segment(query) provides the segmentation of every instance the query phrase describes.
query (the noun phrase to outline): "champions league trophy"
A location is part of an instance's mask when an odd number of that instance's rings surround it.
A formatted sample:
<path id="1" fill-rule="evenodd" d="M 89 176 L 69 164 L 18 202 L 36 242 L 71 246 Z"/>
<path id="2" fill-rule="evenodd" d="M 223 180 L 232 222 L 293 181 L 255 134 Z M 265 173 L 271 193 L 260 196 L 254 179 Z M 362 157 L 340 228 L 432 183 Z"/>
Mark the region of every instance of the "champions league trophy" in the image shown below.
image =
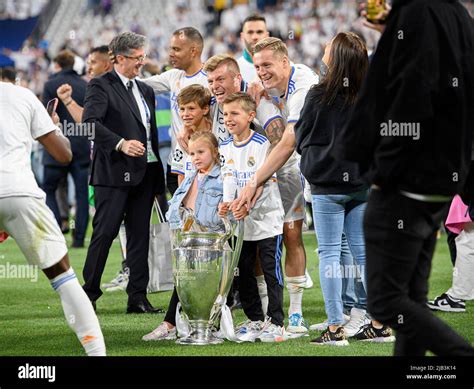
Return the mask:
<path id="1" fill-rule="evenodd" d="M 243 240 L 243 221 L 232 223 L 226 218 L 222 219 L 225 226 L 225 231 L 217 232 L 207 229 L 198 223 L 194 216 L 193 211 L 181 208 L 182 230 L 174 230 L 172 255 L 173 263 L 173 270 L 176 288 L 182 308 L 188 319 L 191 329 L 190 336 L 176 340 L 178 344 L 197 345 L 220 344 L 223 340 L 215 337 L 211 332 L 213 327 L 220 315 L 233 281 L 234 273 L 237 267 Z M 236 235 L 238 239 L 231 239 Z"/>

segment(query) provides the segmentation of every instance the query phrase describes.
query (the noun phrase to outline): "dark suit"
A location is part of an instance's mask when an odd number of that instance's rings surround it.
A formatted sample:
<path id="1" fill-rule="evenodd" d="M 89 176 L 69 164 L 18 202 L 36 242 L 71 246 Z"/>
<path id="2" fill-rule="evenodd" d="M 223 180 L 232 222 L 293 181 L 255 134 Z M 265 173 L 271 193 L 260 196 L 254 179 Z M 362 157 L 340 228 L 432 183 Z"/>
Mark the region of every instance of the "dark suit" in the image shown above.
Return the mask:
<path id="1" fill-rule="evenodd" d="M 163 168 L 159 156 L 155 114 L 155 99 L 153 89 L 140 81 L 136 81 L 139 90 L 152 114 L 150 118 L 151 143 L 158 162 L 147 163 L 147 153 L 140 157 L 130 157 L 115 149 L 120 139 L 137 140 L 147 145 L 146 129 L 142 121 L 139 111 L 118 75 L 113 71 L 93 80 L 88 84 L 84 108 L 83 122 L 95 125 L 94 148 L 90 182 L 95 188 L 96 213 L 93 222 L 93 233 L 83 272 L 85 282 L 84 289 L 93 302 L 101 296 L 100 283 L 110 247 L 118 233 L 121 222 L 125 220 L 127 236 L 127 264 L 130 269 L 130 275 L 127 290 L 130 305 L 145 300 L 149 274 L 148 263 L 149 225 L 153 200 L 156 194 L 162 194 L 165 188 Z"/>
<path id="2" fill-rule="evenodd" d="M 76 126 L 74 120 L 63 103 L 59 100 L 57 111 L 65 135 L 70 140 L 73 158 L 70 164 L 66 166 L 59 163 L 45 150 L 43 155 L 44 175 L 42 187 L 47 196 L 46 200 L 47 204 L 52 210 L 59 225 L 61 226 L 61 219 L 56 197 L 56 191 L 61 180 L 65 179 L 70 172 L 74 180 L 76 204 L 76 218 L 74 239 L 76 243 L 82 244 L 84 240 L 89 219 L 88 188 L 88 174 L 90 162 L 90 141 L 87 135 Z M 43 102 L 46 107 L 48 101 L 57 97 L 57 90 L 59 86 L 66 83 L 70 84 L 73 90 L 72 97 L 78 104 L 83 106 L 87 84 L 73 69 L 68 70 L 63 70 L 52 76 L 49 81 L 45 84 L 43 95 Z"/>

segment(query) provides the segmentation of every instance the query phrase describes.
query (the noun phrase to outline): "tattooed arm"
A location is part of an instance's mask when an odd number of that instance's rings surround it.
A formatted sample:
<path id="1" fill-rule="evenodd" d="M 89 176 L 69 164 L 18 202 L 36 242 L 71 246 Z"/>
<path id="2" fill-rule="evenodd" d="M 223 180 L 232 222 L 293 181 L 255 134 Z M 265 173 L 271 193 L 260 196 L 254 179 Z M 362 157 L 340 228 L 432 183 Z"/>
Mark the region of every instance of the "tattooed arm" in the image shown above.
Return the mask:
<path id="1" fill-rule="evenodd" d="M 284 131 L 280 141 L 273 147 L 263 163 L 252 178 L 242 190 L 239 195 L 236 210 L 245 205 L 249 209 L 254 201 L 253 202 L 258 187 L 262 185 L 278 170 L 284 165 L 293 153 L 295 149 L 295 140 L 294 127 L 295 123 L 289 123 Z"/>
<path id="2" fill-rule="evenodd" d="M 271 145 L 272 150 L 278 143 L 279 143 L 283 136 L 285 129 L 283 120 L 280 118 L 278 118 L 273 120 L 270 124 L 269 123 L 265 129 L 265 131 L 266 135 Z"/>

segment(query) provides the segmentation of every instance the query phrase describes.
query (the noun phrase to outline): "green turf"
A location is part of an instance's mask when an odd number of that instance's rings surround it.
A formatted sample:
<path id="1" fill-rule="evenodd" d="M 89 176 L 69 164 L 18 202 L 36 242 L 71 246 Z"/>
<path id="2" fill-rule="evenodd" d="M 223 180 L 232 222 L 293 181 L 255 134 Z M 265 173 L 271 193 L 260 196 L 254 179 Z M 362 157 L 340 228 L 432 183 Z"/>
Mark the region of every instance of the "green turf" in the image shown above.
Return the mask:
<path id="1" fill-rule="evenodd" d="M 143 342 L 140 337 L 154 328 L 162 321 L 164 315 L 125 315 L 125 309 L 127 300 L 125 292 L 104 293 L 97 305 L 98 314 L 106 341 L 108 354 L 118 356 L 215 356 L 382 356 L 391 355 L 393 344 L 373 344 L 351 341 L 349 347 L 314 346 L 309 343 L 310 337 L 299 338 L 276 344 L 238 344 L 227 342 L 217 346 L 197 347 L 176 345 L 173 341 L 155 342 Z M 38 283 L 25 279 L 0 279 L 0 356 L 53 356 L 84 355 L 82 348 L 72 332 L 66 324 L 58 297 L 43 274 L 39 274 Z M 305 317 L 310 324 L 323 321 L 325 317 L 324 306 L 318 276 L 318 260 L 315 252 L 316 244 L 314 234 L 305 234 L 305 241 L 310 272 L 314 282 L 314 288 L 305 291 L 303 303 Z M 430 284 L 430 298 L 444 291 L 450 286 L 452 269 L 444 235 L 438 242 Z M 471 342 L 474 342 L 474 329 L 472 325 L 472 313 L 474 306 L 472 302 L 467 304 L 467 313 L 436 313 Z M 26 264 L 23 256 L 11 238 L 0 246 L 0 264 Z M 114 242 L 104 274 L 103 281 L 109 281 L 119 269 L 121 259 L 118 242 Z M 87 249 L 70 249 L 71 262 L 82 282 L 81 272 Z M 166 307 L 171 291 L 150 295 L 149 298 L 154 306 Z M 240 322 L 245 318 L 240 310 L 235 312 L 234 323 Z M 285 303 L 288 304 L 288 295 L 285 290 Z M 317 333 L 310 333 L 312 338 Z"/>

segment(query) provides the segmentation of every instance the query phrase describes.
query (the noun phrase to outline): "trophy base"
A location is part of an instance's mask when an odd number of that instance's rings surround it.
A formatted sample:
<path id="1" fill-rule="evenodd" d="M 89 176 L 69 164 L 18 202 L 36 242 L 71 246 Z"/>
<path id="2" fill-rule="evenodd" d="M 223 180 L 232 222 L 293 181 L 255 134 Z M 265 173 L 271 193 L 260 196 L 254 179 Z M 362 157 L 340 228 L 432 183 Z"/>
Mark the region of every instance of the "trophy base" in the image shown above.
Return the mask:
<path id="1" fill-rule="evenodd" d="M 197 330 L 192 331 L 190 335 L 186 337 L 178 339 L 175 344 L 188 345 L 195 345 L 200 346 L 221 344 L 225 341 L 222 339 L 220 339 L 213 336 L 210 330 L 197 329 Z"/>

